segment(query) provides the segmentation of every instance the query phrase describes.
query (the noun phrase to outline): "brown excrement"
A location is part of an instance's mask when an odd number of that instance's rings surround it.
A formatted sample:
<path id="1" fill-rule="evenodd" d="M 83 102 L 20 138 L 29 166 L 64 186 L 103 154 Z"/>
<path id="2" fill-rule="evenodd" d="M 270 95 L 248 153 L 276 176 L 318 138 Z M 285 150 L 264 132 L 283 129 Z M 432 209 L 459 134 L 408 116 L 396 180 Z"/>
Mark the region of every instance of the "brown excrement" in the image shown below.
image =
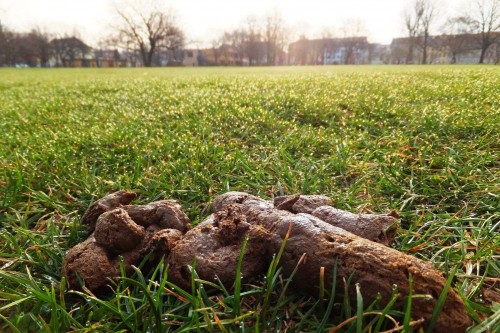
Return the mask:
<path id="1" fill-rule="evenodd" d="M 70 288 L 80 288 L 79 275 L 89 290 L 97 292 L 107 289 L 108 279 L 120 277 L 119 256 L 122 256 L 127 274 L 134 272 L 131 265 L 138 265 L 146 255 L 150 255 L 148 265 L 153 268 L 163 257 L 169 266 L 169 281 L 189 290 L 192 276 L 189 266 L 196 262 L 196 274 L 201 280 L 213 281 L 217 278 L 229 288 L 233 283 L 243 242 L 249 238 L 240 269 L 244 280 L 261 277 L 268 270 L 268 264 L 286 241 L 280 264 L 284 276 L 296 271 L 292 281 L 295 289 L 317 296 L 320 267 L 324 268 L 325 288 L 331 288 L 332 272 L 337 268 L 337 282 L 352 276 L 352 284 L 359 284 L 365 301 L 371 303 L 380 295 L 385 302 L 392 297 L 393 286 L 397 284 L 400 297 L 394 306 L 401 309 L 404 305 L 404 297 L 410 294 L 409 272 L 413 279 L 413 289 L 419 294 L 431 293 L 434 299 L 418 297 L 413 300 L 412 316 L 429 321 L 440 293 L 446 282 L 441 273 L 425 262 L 388 247 L 394 236 L 397 224 L 396 214 L 385 215 L 373 214 L 354 214 L 330 207 L 331 200 L 324 196 L 308 196 L 298 195 L 276 198 L 275 203 L 241 192 L 229 192 L 215 198 L 213 205 L 214 213 L 190 230 L 189 221 L 176 201 L 165 200 L 141 206 L 129 205 L 136 194 L 121 190 L 102 198 L 89 208 L 82 219 L 92 233 L 87 240 L 71 249 L 64 260 L 62 272 L 66 277 Z M 435 328 L 436 332 L 465 332 L 470 320 L 461 299 L 454 290 L 450 289 L 442 312 L 438 318 Z M 339 284 L 337 294 L 341 296 L 343 291 Z M 303 256 L 299 270 L 295 269 Z M 355 303 L 355 293 L 350 293 Z"/>
<path id="2" fill-rule="evenodd" d="M 336 241 L 334 237 L 328 234 L 324 234 L 324 236 L 325 240 L 331 243 L 335 243 Z"/>

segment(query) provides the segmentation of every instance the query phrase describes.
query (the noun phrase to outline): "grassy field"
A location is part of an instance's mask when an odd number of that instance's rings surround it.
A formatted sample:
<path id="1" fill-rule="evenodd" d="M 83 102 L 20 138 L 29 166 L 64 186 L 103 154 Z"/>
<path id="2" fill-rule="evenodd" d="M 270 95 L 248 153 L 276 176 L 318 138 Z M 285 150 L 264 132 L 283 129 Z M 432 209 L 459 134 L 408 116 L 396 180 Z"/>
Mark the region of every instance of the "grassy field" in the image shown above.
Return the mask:
<path id="1" fill-rule="evenodd" d="M 463 298 L 476 325 L 470 332 L 483 332 L 500 327 L 500 277 L 500 67 L 477 66 L 459 67 L 368 67 L 243 68 L 239 69 L 202 68 L 87 70 L 0 69 L 0 281 L 0 331 L 92 332 L 113 331 L 159 332 L 184 331 L 313 331 L 331 328 L 360 313 L 384 308 L 386 304 L 332 304 L 286 290 L 286 280 L 278 279 L 268 282 L 251 281 L 236 298 L 232 290 L 217 292 L 199 286 L 178 298 L 160 286 L 165 267 L 134 276 L 139 283 L 118 282 L 114 296 L 101 299 L 67 289 L 59 274 L 65 251 L 86 237 L 83 228 L 78 219 L 92 201 L 116 189 L 131 189 L 139 192 L 141 204 L 160 198 L 178 199 L 194 224 L 208 216 L 211 197 L 229 190 L 239 190 L 269 198 L 283 193 L 326 194 L 332 198 L 336 207 L 354 212 L 388 212 L 395 209 L 401 216 L 401 225 L 392 247 L 430 262 L 447 276 L 456 267 L 452 285 Z M 388 319 L 376 330 L 379 317 L 360 316 L 348 323 L 338 332 L 375 332 L 394 327 Z M 389 310 L 389 314 L 401 322 L 408 320 L 401 311 Z"/>

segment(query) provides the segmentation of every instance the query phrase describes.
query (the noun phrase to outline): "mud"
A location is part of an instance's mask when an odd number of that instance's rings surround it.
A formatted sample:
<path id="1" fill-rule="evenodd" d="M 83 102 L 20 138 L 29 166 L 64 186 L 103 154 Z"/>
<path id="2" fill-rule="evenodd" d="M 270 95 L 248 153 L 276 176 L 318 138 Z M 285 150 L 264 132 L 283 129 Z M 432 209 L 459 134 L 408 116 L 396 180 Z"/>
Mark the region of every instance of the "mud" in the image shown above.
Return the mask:
<path id="1" fill-rule="evenodd" d="M 398 223 L 393 216 L 372 214 L 354 214 L 332 208 L 330 198 L 322 196 L 304 196 L 300 195 L 280 197 L 271 202 L 243 192 L 229 192 L 215 198 L 212 205 L 214 213 L 189 231 L 189 220 L 175 201 L 165 200 L 141 206 L 130 204 L 131 192 L 120 191 L 97 201 L 87 212 L 84 221 L 95 226 L 93 234 L 84 242 L 70 250 L 64 262 L 63 272 L 71 288 L 80 288 L 82 281 L 91 291 L 100 292 L 109 285 L 109 279 L 119 277 L 119 256 L 123 257 L 127 272 L 145 258 L 151 266 L 164 257 L 169 265 L 169 279 L 183 288 L 190 288 L 193 268 L 200 280 L 219 281 L 229 288 L 234 282 L 240 253 L 244 242 L 248 238 L 241 268 L 242 281 L 261 277 L 266 271 L 272 258 L 279 250 L 288 235 L 280 263 L 284 277 L 290 276 L 299 263 L 300 257 L 305 256 L 293 278 L 293 285 L 297 291 L 315 295 L 319 295 L 320 271 L 324 270 L 325 289 L 331 288 L 334 268 L 338 269 L 336 294 L 341 300 L 345 291 L 341 281 L 353 278 L 348 291 L 351 301 L 356 302 L 355 285 L 359 284 L 365 303 L 370 304 L 380 294 L 383 304 L 389 300 L 396 285 L 399 295 L 395 307 L 401 309 L 410 290 L 409 275 L 413 278 L 412 293 L 426 296 L 413 298 L 412 317 L 428 322 L 446 282 L 442 274 L 423 261 L 388 247 Z M 464 304 L 455 291 L 450 290 L 435 328 L 436 332 L 464 332 L 470 323 Z"/>

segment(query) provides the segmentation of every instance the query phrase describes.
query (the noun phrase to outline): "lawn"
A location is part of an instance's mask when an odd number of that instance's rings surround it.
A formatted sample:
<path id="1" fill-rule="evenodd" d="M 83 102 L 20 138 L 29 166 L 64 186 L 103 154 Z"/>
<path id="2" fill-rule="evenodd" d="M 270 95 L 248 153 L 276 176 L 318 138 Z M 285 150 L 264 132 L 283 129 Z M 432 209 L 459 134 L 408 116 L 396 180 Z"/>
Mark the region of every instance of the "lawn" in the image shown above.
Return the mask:
<path id="1" fill-rule="evenodd" d="M 0 305 L 0 330 L 61 332 L 120 331 L 153 332 L 193 331 L 313 331 L 335 327 L 360 312 L 385 308 L 386 304 L 364 304 L 364 308 L 337 299 L 331 308 L 323 301 L 285 289 L 286 280 L 277 278 L 272 286 L 262 281 L 248 281 L 242 287 L 240 304 L 235 307 L 233 290 L 218 292 L 199 285 L 181 296 L 159 287 L 166 270 L 161 263 L 154 272 L 135 273 L 136 284 L 125 279 L 116 283 L 116 294 L 101 299 L 84 292 L 67 290 L 59 272 L 66 250 L 86 238 L 85 227 L 79 224 L 81 215 L 93 201 L 117 189 L 130 189 L 139 193 L 140 204 L 168 197 L 179 201 L 194 225 L 209 215 L 211 198 L 228 190 L 244 191 L 268 198 L 284 193 L 325 194 L 333 199 L 335 207 L 355 212 L 397 212 L 401 217 L 394 248 L 430 262 L 446 276 L 456 269 L 451 286 L 463 297 L 475 326 L 472 332 L 500 329 L 500 271 L 500 67 L 496 66 L 344 66 L 334 67 L 99 69 L 0 69 Z M 358 316 L 338 332 L 374 331 L 378 318 Z M 402 323 L 410 311 L 389 310 L 389 314 Z M 380 331 L 393 327 L 389 319 L 383 321 Z M 264 303 L 268 307 L 265 319 L 259 314 Z"/>

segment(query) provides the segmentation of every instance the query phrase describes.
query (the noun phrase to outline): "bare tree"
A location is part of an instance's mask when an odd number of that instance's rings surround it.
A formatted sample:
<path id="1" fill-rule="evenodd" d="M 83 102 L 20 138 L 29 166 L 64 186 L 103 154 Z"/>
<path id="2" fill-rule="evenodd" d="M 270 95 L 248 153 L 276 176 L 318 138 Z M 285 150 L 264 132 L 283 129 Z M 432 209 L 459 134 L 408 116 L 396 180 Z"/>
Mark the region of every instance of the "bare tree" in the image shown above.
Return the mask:
<path id="1" fill-rule="evenodd" d="M 14 66 L 19 64 L 27 65 L 31 67 L 38 66 L 48 66 L 49 57 L 51 53 L 51 49 L 49 41 L 49 35 L 39 29 L 33 29 L 28 33 L 21 33 L 9 30 L 9 29 L 0 23 L 0 66 Z"/>
<path id="2" fill-rule="evenodd" d="M 214 60 L 214 65 L 218 65 L 219 63 L 219 58 L 221 57 L 222 53 L 221 45 L 220 40 L 214 39 L 211 42 L 211 47 L 212 51 Z"/>
<path id="3" fill-rule="evenodd" d="M 34 28 L 36 29 L 32 29 L 30 33 L 24 35 L 25 47 L 28 52 L 29 61 L 27 61 L 31 66 L 38 65 L 42 67 L 47 67 L 49 64 L 49 60 L 51 53 L 50 37 L 48 33 L 44 32 L 39 28 Z"/>
<path id="4" fill-rule="evenodd" d="M 144 65 L 148 67 L 152 65 L 154 55 L 162 48 L 172 51 L 178 50 L 184 44 L 184 37 L 183 33 L 177 25 L 175 21 L 175 15 L 171 9 L 161 8 L 160 2 L 156 1 L 149 6 L 142 6 L 139 8 L 131 4 L 127 4 L 118 9 L 117 12 L 122 24 L 116 28 L 118 35 L 118 40 L 129 48 L 132 47 L 139 51 L 142 57 Z"/>
<path id="5" fill-rule="evenodd" d="M 431 30 L 436 21 L 438 12 L 436 3 L 431 0 L 414 0 L 409 9 L 407 9 L 404 15 L 404 19 L 405 27 L 408 33 L 409 41 L 408 50 L 407 63 L 414 63 L 414 50 L 415 46 L 420 46 L 422 50 L 422 64 L 427 64 L 429 42 Z"/>
<path id="6" fill-rule="evenodd" d="M 244 43 L 244 49 L 249 61 L 249 65 L 257 65 L 261 63 L 262 59 L 265 54 L 265 46 L 263 42 L 263 32 L 258 20 L 255 16 L 249 16 L 246 20 L 246 27 L 241 30 L 245 31 L 243 36 L 247 38 Z"/>
<path id="7" fill-rule="evenodd" d="M 422 64 L 427 64 L 428 60 L 428 53 L 429 41 L 431 29 L 435 23 L 437 16 L 438 12 L 437 7 L 437 3 L 430 0 L 420 0 L 415 4 L 420 7 L 419 11 L 421 12 L 421 19 L 420 30 L 419 34 L 421 39 L 420 42 L 420 46 L 422 49 Z"/>
<path id="8" fill-rule="evenodd" d="M 11 33 L 7 27 L 5 27 L 0 21 L 0 66 L 9 64 L 9 52 L 8 52 L 10 44 L 10 37 Z"/>
<path id="9" fill-rule="evenodd" d="M 336 36 L 335 31 L 332 27 L 323 27 L 320 32 L 319 35 L 321 39 L 330 39 L 335 37 Z"/>
<path id="10" fill-rule="evenodd" d="M 285 45 L 287 41 L 287 34 L 284 22 L 281 16 L 277 10 L 275 10 L 266 16 L 265 20 L 264 37 L 264 41 L 266 45 L 267 65 L 273 65 L 279 62 L 279 57 L 282 52 Z"/>
<path id="11" fill-rule="evenodd" d="M 486 53 L 491 46 L 500 40 L 500 0 L 475 0 L 473 6 L 473 7 L 468 16 L 470 23 L 472 32 L 478 34 L 479 38 L 479 44 L 481 51 L 479 61 L 480 64 L 484 63 Z"/>
<path id="12" fill-rule="evenodd" d="M 26 40 L 25 35 L 11 30 L 0 22 L 0 66 L 15 66 L 21 64 L 29 65 L 26 61 L 26 56 L 28 49 L 26 44 Z"/>
<path id="13" fill-rule="evenodd" d="M 356 52 L 366 46 L 363 42 L 367 39 L 361 37 L 366 36 L 366 28 L 361 20 L 357 19 L 350 18 L 344 22 L 340 30 L 341 30 L 344 40 L 344 45 L 345 51 L 343 60 L 344 64 L 356 64 Z"/>
<path id="14" fill-rule="evenodd" d="M 286 61 L 283 56 L 285 47 L 288 41 L 288 30 L 285 25 L 283 20 L 277 11 L 274 11 L 262 19 L 255 16 L 248 16 L 240 28 L 230 31 L 225 32 L 216 44 L 212 44 L 212 48 L 216 51 L 216 45 L 220 45 L 217 50 L 223 59 L 225 64 L 232 63 L 232 64 L 241 65 L 248 63 L 248 65 L 269 65 L 282 64 Z"/>
<path id="15" fill-rule="evenodd" d="M 406 63 L 410 64 L 414 62 L 414 52 L 416 41 L 418 34 L 420 26 L 421 18 L 422 13 L 418 9 L 416 5 L 411 9 L 407 9 L 404 14 L 404 22 L 408 35 L 408 53 L 406 59 Z"/>
<path id="16" fill-rule="evenodd" d="M 305 35 L 300 35 L 297 41 L 293 42 L 288 45 L 288 56 L 289 56 L 288 60 L 290 65 L 308 65 L 312 64 L 311 61 L 312 56 L 311 47 L 314 43 Z"/>
<path id="17" fill-rule="evenodd" d="M 458 61 L 458 57 L 463 53 L 473 48 L 474 44 L 473 40 L 474 36 L 471 32 L 470 28 L 472 24 L 471 20 L 467 16 L 449 17 L 442 29 L 441 29 L 444 34 L 443 36 L 445 43 L 445 45 L 451 55 L 451 63 L 455 63 Z"/>
<path id="18" fill-rule="evenodd" d="M 234 57 L 234 64 L 238 65 L 242 65 L 243 61 L 246 56 L 248 36 L 247 32 L 243 29 L 237 29 L 232 31 L 224 33 L 220 40 L 221 45 L 224 49 L 222 53 L 227 62 L 229 62 L 229 58 Z M 223 47 L 226 45 L 232 48 Z"/>

